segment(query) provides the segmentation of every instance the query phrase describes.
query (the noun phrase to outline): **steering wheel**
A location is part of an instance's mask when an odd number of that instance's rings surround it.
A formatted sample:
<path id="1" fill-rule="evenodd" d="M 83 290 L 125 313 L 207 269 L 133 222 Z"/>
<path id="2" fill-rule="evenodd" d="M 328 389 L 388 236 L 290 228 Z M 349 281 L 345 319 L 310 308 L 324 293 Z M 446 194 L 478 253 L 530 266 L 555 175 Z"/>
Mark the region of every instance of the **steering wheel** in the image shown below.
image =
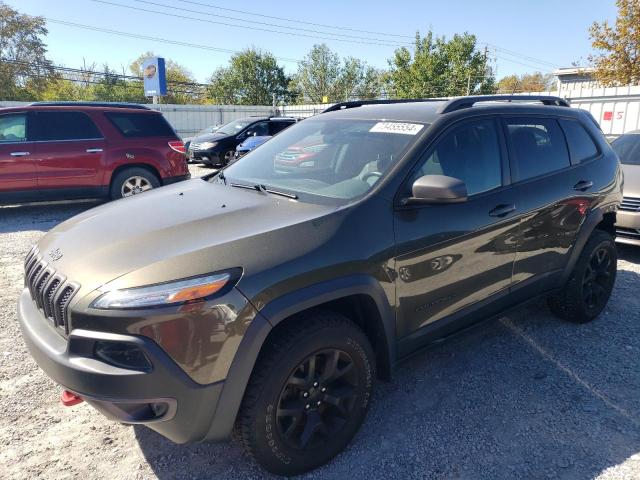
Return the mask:
<path id="1" fill-rule="evenodd" d="M 363 175 L 361 179 L 363 181 L 368 183 L 368 179 L 372 177 L 376 177 L 376 180 L 381 177 L 382 177 L 383 174 L 381 172 L 375 171 L 371 171 L 373 172 L 369 172 Z"/>

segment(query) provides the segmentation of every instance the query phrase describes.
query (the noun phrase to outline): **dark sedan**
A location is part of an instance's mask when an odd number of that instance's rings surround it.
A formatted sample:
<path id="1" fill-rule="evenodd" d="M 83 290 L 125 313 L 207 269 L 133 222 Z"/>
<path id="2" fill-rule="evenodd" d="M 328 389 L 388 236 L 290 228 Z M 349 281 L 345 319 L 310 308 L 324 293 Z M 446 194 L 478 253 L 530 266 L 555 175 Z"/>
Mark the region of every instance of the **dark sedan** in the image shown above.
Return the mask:
<path id="1" fill-rule="evenodd" d="M 216 167 L 225 167 L 235 156 L 236 147 L 250 137 L 272 136 L 296 122 L 295 118 L 285 117 L 249 117 L 233 121 L 221 127 L 216 132 L 192 138 L 189 148 L 189 160 L 193 162 L 199 162 Z"/>

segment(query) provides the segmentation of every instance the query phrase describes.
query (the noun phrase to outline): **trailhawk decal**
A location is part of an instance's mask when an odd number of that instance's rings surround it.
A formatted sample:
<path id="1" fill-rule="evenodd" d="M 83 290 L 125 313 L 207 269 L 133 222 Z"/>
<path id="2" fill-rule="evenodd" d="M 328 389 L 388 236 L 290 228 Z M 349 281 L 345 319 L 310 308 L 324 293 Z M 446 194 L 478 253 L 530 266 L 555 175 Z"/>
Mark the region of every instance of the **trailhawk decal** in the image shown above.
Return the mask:
<path id="1" fill-rule="evenodd" d="M 409 135 L 416 135 L 425 125 L 413 123 L 391 122 L 377 122 L 370 130 L 370 132 L 381 133 L 391 133 Z"/>

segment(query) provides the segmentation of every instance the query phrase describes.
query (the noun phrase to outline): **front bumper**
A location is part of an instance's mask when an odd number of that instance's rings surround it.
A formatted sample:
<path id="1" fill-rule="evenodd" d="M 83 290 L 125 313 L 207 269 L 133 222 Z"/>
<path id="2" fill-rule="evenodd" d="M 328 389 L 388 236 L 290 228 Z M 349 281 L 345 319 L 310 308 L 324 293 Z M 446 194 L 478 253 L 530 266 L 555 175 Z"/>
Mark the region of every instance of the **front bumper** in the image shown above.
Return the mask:
<path id="1" fill-rule="evenodd" d="M 18 318 L 25 342 L 32 356 L 47 375 L 65 388 L 78 394 L 109 418 L 129 423 L 142 423 L 177 443 L 184 443 L 202 440 L 206 438 L 222 440 L 228 437 L 230 429 L 226 428 L 217 432 L 210 432 L 224 385 L 223 381 L 208 385 L 201 385 L 195 382 L 153 341 L 144 337 L 74 329 L 65 340 L 42 316 L 26 288 L 21 294 L 18 306 Z M 94 350 L 97 341 L 120 342 L 137 346 L 146 356 L 153 367 L 148 371 L 132 370 L 115 366 L 96 357 Z"/>
<path id="2" fill-rule="evenodd" d="M 616 217 L 616 242 L 640 246 L 640 212 L 633 212 L 621 210 L 618 210 Z"/>
<path id="3" fill-rule="evenodd" d="M 214 166 L 218 166 L 222 165 L 223 161 L 222 152 L 215 151 L 195 150 L 189 150 L 189 161 L 194 162 L 198 162 Z"/>

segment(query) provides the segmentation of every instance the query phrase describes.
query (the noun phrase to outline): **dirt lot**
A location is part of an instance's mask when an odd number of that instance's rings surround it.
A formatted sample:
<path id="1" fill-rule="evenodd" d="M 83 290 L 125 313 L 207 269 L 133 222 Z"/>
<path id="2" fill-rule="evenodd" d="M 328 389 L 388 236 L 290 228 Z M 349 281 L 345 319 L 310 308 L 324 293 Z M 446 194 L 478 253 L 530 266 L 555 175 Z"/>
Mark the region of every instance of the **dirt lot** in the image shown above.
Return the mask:
<path id="1" fill-rule="evenodd" d="M 563 323 L 550 315 L 543 301 L 528 305 L 499 320 L 491 321 L 405 363 L 391 383 L 379 385 L 369 418 L 349 449 L 330 464 L 306 478 L 447 478 L 466 479 L 489 478 L 565 478 L 640 479 L 640 248 L 620 247 L 618 278 L 610 304 L 601 318 L 586 327 Z M 32 244 L 54 225 L 92 206 L 92 203 L 0 208 L 0 368 L 0 478 L 19 479 L 109 478 L 114 479 L 153 478 L 261 478 L 264 474 L 233 444 L 202 444 L 177 447 L 146 428 L 126 426 L 107 421 L 85 404 L 65 409 L 59 402 L 60 388 L 44 376 L 26 352 L 16 321 L 15 303 L 22 286 L 22 260 Z M 194 174 L 211 171 L 194 167 Z"/>

